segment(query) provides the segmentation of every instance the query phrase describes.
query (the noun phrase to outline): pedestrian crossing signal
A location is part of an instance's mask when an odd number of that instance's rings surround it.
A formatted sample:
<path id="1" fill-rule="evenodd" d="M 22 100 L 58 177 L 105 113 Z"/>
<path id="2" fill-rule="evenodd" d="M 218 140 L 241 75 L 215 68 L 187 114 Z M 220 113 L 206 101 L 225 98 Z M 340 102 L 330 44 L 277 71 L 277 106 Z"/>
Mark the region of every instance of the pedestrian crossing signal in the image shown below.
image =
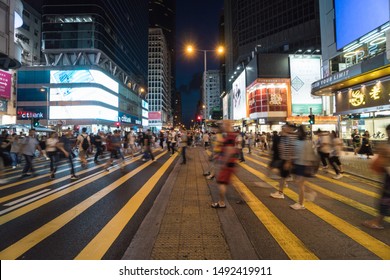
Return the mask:
<path id="1" fill-rule="evenodd" d="M 32 123 L 33 123 L 33 127 L 38 127 L 40 125 L 39 120 L 38 118 L 33 118 Z"/>
<path id="2" fill-rule="evenodd" d="M 310 125 L 315 124 L 315 115 L 309 115 L 309 124 L 312 124 Z"/>
<path id="3" fill-rule="evenodd" d="M 120 122 L 116 122 L 116 127 L 119 128 L 120 128 Z"/>

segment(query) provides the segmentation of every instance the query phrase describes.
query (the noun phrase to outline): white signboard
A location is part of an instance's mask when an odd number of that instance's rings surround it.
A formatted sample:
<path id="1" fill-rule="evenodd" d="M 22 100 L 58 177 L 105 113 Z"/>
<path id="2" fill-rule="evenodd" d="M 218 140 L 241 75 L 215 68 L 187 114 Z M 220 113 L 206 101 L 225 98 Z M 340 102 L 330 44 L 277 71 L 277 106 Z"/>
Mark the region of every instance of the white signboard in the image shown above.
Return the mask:
<path id="1" fill-rule="evenodd" d="M 243 71 L 233 83 L 232 94 L 232 99 L 233 119 L 237 120 L 248 117 L 247 116 L 247 112 L 246 111 L 247 107 L 246 100 L 246 90 L 245 75 L 245 71 Z"/>

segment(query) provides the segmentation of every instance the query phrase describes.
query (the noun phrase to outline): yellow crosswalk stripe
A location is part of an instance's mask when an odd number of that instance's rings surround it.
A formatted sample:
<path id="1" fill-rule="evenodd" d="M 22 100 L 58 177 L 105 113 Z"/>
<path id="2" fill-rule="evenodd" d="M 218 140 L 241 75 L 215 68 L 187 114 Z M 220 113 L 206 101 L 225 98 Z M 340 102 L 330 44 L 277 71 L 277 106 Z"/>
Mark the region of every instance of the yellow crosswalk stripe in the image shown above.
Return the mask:
<path id="1" fill-rule="evenodd" d="M 238 179 L 237 176 L 233 176 L 232 180 L 232 184 L 241 195 L 253 212 L 257 217 L 264 225 L 273 237 L 288 256 L 291 260 L 317 260 L 318 258 L 314 253 L 309 250 L 297 236 L 293 233 L 270 211 L 249 189 L 245 184 Z"/>
<path id="2" fill-rule="evenodd" d="M 126 204 L 108 223 L 75 258 L 77 260 L 100 260 L 108 250 L 113 243 L 136 212 L 153 189 L 161 177 L 167 170 L 177 156 L 177 152 L 175 155 L 169 158 L 169 159 L 144 185 Z"/>
<path id="3" fill-rule="evenodd" d="M 379 257 L 386 260 L 390 259 L 390 246 L 352 225 L 346 222 L 340 218 L 326 210 L 314 204 L 314 203 L 309 202 L 305 204 L 305 208 L 338 230 L 358 243 Z M 278 185 L 276 181 L 269 178 L 264 174 L 253 168 L 245 164 L 240 164 L 240 166 L 252 173 L 254 175 L 266 182 L 270 182 L 272 186 L 278 189 Z M 298 195 L 290 189 L 285 189 L 284 194 L 294 200 L 298 202 Z M 249 159 L 254 162 L 259 162 L 253 159 Z"/>
<path id="4" fill-rule="evenodd" d="M 17 258 L 43 240 L 57 231 L 104 197 L 151 164 L 154 162 L 149 161 L 123 176 L 103 189 L 89 197 L 85 200 L 59 216 L 36 230 L 0 252 L 0 259 L 15 259 Z M 9 215 L 12 217 L 7 217 L 7 220 L 19 216 L 43 205 L 61 196 L 81 187 L 85 184 L 91 183 L 99 179 L 95 177 L 89 180 L 83 181 L 70 190 L 65 190 L 47 197 L 20 209 L 16 210 L 17 214 L 10 215 L 13 213 L 5 215 L 2 218 Z M 155 157 L 157 159 L 163 156 L 166 152 L 163 153 Z"/>
<path id="5" fill-rule="evenodd" d="M 354 208 L 373 216 L 378 216 L 378 210 L 347 197 L 338 194 L 325 188 L 319 186 L 306 180 L 306 185 L 316 191 L 341 202 Z M 336 181 L 330 179 L 324 176 L 315 175 L 318 177 L 323 177 L 327 178 L 329 182 L 345 187 L 349 189 L 357 188 L 352 185 L 344 182 Z M 267 165 L 259 161 L 250 158 L 248 159 L 252 161 L 265 167 L 267 167 Z M 361 192 L 358 187 L 356 191 L 361 193 L 366 194 L 371 197 L 375 197 L 366 192 Z M 390 222 L 390 217 L 385 217 L 383 221 Z"/>

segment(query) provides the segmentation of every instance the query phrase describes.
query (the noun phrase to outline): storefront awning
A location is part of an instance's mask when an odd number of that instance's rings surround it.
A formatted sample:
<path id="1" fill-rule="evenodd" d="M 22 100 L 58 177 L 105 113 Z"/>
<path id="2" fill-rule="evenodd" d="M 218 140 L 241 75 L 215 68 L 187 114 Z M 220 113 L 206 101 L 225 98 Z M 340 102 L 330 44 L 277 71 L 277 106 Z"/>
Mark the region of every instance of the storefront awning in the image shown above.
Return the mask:
<path id="1" fill-rule="evenodd" d="M 389 62 L 386 58 L 385 52 L 373 58 L 358 64 L 354 65 L 345 70 L 336 73 L 326 78 L 320 80 L 312 84 L 311 94 L 315 96 L 332 96 L 336 94 L 339 90 L 347 88 L 367 82 L 373 80 L 380 79 L 381 77 L 390 76 L 390 66 Z"/>

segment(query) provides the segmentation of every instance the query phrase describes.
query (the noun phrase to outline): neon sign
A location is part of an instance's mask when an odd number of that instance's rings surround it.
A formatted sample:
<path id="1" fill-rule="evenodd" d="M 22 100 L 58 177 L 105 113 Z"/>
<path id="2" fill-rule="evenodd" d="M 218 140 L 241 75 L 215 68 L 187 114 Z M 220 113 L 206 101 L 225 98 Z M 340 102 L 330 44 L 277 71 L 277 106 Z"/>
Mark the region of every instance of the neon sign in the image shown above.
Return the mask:
<path id="1" fill-rule="evenodd" d="M 352 90 L 351 92 L 351 96 L 349 100 L 352 106 L 357 106 L 364 105 L 365 103 L 365 94 L 360 90 Z"/>

